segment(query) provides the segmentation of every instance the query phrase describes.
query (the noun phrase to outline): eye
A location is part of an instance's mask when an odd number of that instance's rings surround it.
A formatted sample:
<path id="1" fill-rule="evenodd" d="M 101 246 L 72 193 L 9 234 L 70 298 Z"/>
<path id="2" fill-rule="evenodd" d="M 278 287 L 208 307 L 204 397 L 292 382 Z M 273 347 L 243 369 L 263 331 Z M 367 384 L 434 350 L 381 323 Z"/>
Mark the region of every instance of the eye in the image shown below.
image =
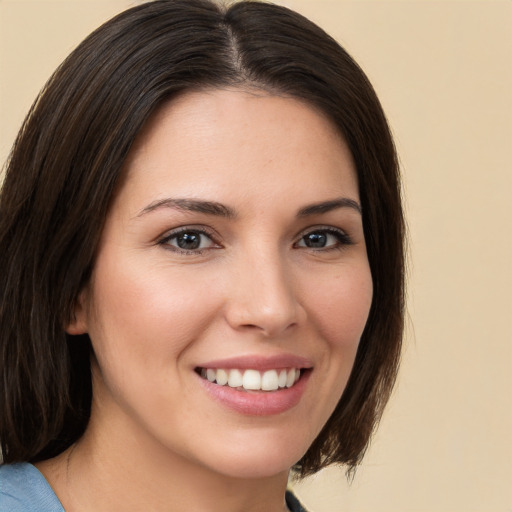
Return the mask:
<path id="1" fill-rule="evenodd" d="M 189 253 L 187 252 L 200 253 L 203 251 L 201 250 L 212 248 L 217 246 L 210 235 L 204 231 L 196 229 L 185 228 L 178 231 L 173 232 L 169 234 L 158 243 L 167 246 L 171 249 L 180 252 Z"/>
<path id="2" fill-rule="evenodd" d="M 296 247 L 304 247 L 312 249 L 333 249 L 352 244 L 352 241 L 348 235 L 343 231 L 336 228 L 324 228 L 322 229 L 317 229 L 304 234 L 296 244 Z"/>

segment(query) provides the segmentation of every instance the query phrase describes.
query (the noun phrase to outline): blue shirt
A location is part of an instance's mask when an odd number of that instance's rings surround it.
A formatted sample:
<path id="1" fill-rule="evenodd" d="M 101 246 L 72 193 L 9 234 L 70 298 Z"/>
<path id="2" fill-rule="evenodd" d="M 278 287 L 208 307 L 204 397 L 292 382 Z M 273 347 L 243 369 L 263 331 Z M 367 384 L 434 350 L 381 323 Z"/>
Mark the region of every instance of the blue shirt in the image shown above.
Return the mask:
<path id="1" fill-rule="evenodd" d="M 65 512 L 63 507 L 47 481 L 37 468 L 31 464 L 27 463 L 15 463 L 17 464 L 0 465 L 0 512 Z M 286 502 L 289 509 L 293 512 L 306 512 L 292 493 L 288 491 L 286 493 Z"/>
<path id="2" fill-rule="evenodd" d="M 18 464 L 0 465 L 0 512 L 65 512 L 63 507 L 47 481 L 37 468 L 31 464 L 27 463 L 16 463 Z"/>

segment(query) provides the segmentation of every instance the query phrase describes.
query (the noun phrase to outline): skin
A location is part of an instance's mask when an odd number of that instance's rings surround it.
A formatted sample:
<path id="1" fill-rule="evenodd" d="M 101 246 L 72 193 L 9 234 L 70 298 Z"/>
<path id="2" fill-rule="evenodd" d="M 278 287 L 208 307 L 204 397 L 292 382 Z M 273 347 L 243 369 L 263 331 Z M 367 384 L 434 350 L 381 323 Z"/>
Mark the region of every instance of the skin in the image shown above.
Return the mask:
<path id="1" fill-rule="evenodd" d="M 256 91 L 234 89 L 187 93 L 161 108 L 142 131 L 126 163 L 125 178 L 114 199 L 105 224 L 91 281 L 81 293 L 74 320 L 68 327 L 69 334 L 89 333 L 93 346 L 93 403 L 90 423 L 82 439 L 58 458 L 38 464 L 68 511 L 153 510 L 191 511 L 282 511 L 289 468 L 302 457 L 331 414 L 346 385 L 371 304 L 372 287 L 360 212 L 351 204 L 299 217 L 297 213 L 306 206 L 342 198 L 359 203 L 357 177 L 348 147 L 328 119 L 299 100 Z M 309 359 L 313 367 L 299 403 L 283 413 L 264 416 L 248 415 L 232 410 L 206 393 L 194 368 L 204 362 L 236 356 L 273 356 L 286 353 Z M 232 210 L 231 218 L 156 204 L 169 198 L 215 201 Z M 206 231 L 199 249 L 183 252 L 171 235 L 179 228 Z M 308 247 L 311 232 L 325 236 L 325 247 Z"/>

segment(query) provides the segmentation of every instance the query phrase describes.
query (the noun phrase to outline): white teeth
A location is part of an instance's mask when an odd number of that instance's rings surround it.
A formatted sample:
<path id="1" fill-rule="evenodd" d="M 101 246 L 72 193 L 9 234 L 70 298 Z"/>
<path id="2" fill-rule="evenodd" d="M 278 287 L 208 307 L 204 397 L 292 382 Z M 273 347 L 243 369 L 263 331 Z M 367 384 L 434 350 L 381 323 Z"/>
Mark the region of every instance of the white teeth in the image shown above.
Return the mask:
<path id="1" fill-rule="evenodd" d="M 216 372 L 216 383 L 222 386 L 228 383 L 228 373 L 224 370 L 219 368 Z"/>
<path id="2" fill-rule="evenodd" d="M 277 390 L 279 386 L 278 383 L 278 376 L 276 370 L 270 370 L 264 372 L 261 378 L 261 389 L 265 391 L 270 391 Z"/>
<path id="3" fill-rule="evenodd" d="M 245 370 L 243 377 L 243 385 L 244 389 L 249 390 L 261 390 L 261 376 L 259 372 L 255 370 Z"/>
<path id="4" fill-rule="evenodd" d="M 228 384 L 231 387 L 236 388 L 242 386 L 243 386 L 243 376 L 240 370 L 234 369 L 233 369 L 229 371 L 229 375 Z"/>
<path id="5" fill-rule="evenodd" d="M 227 385 L 232 388 L 249 390 L 254 391 L 275 391 L 279 389 L 288 388 L 292 387 L 299 379 L 301 374 L 300 369 L 291 368 L 278 370 L 273 369 L 262 372 L 251 369 L 246 370 L 234 369 L 207 369 L 201 368 L 200 375 L 204 378 L 213 383 L 223 386 Z"/>
<path id="6" fill-rule="evenodd" d="M 286 383 L 286 387 L 289 388 L 294 384 L 295 380 L 295 369 L 292 369 L 288 371 Z"/>

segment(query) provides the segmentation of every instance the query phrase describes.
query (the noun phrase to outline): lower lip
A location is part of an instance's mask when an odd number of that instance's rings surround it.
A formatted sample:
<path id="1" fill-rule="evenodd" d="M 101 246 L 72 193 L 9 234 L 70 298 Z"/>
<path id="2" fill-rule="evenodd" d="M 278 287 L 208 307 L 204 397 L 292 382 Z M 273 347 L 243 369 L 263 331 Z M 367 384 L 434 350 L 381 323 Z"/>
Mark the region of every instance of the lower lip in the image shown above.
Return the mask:
<path id="1" fill-rule="evenodd" d="M 198 376 L 204 388 L 210 396 L 228 408 L 245 415 L 262 416 L 274 415 L 283 413 L 295 407 L 299 402 L 305 390 L 311 371 L 307 371 L 302 374 L 300 379 L 291 387 L 273 391 L 239 391 L 228 386 L 221 386 L 210 382 L 202 377 Z"/>

